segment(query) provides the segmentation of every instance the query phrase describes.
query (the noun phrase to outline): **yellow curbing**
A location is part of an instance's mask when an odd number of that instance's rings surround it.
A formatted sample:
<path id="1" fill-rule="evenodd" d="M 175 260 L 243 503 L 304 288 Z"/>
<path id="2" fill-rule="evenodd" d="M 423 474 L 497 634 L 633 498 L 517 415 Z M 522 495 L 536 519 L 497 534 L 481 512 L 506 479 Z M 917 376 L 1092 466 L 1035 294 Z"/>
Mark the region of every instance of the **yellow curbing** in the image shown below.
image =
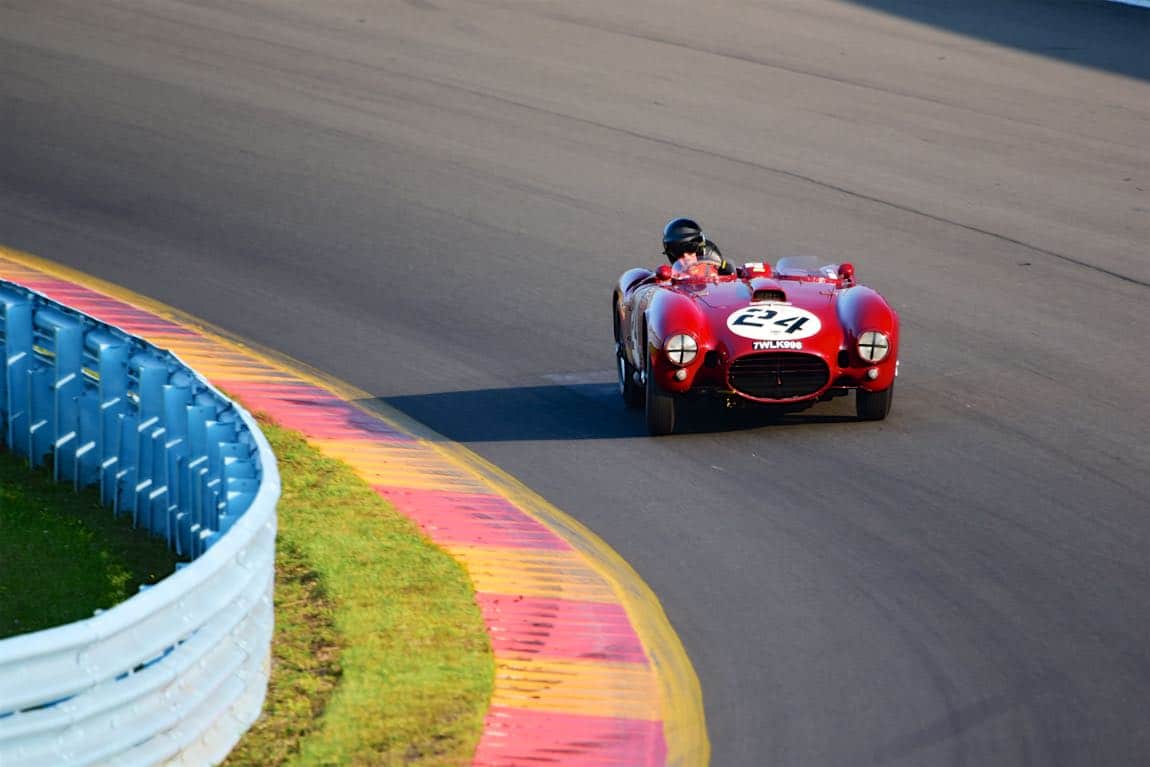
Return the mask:
<path id="1" fill-rule="evenodd" d="M 506 472 L 461 445 L 454 443 L 362 390 L 276 350 L 248 341 L 218 326 L 104 280 L 45 259 L 0 245 L 0 258 L 66 280 L 82 284 L 183 326 L 188 326 L 219 343 L 329 391 L 401 432 L 406 432 L 450 462 L 475 474 L 479 481 L 567 541 L 605 581 L 625 610 L 655 670 L 669 767 L 696 767 L 709 764 L 710 750 L 700 684 L 686 652 L 656 596 L 634 569 L 594 532 L 538 495 Z M 196 359 L 194 352 L 180 357 L 197 369 L 219 366 L 220 360 Z M 458 558 L 467 557 L 463 551 L 452 554 Z"/>
<path id="2" fill-rule="evenodd" d="M 613 715 L 646 720 L 650 711 L 649 701 L 658 691 L 652 686 L 652 676 L 646 668 L 633 663 L 582 662 L 571 660 L 527 659 L 509 659 L 496 657 L 497 672 L 505 681 L 494 693 L 490 705 L 542 711 L 552 710 L 560 713 L 602 717 L 603 711 L 601 690 L 613 690 Z"/>
<path id="3" fill-rule="evenodd" d="M 562 551 L 522 549 L 505 549 L 460 545 L 445 542 L 440 545 L 468 569 L 477 592 L 499 594 L 517 594 L 525 597 L 609 603 L 617 601 L 616 591 L 609 582 L 592 569 L 587 567 L 585 557 L 574 550 Z"/>

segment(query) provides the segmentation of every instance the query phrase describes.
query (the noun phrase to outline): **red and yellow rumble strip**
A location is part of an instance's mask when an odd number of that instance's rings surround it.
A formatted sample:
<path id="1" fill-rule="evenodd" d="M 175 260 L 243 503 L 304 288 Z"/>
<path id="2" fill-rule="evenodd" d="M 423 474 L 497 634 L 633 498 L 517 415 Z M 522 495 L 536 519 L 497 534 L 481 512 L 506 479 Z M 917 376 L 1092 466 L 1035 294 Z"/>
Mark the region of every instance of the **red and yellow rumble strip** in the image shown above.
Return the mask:
<path id="1" fill-rule="evenodd" d="M 495 688 L 474 762 L 475 767 L 548 764 L 566 767 L 642 767 L 665 764 L 686 767 L 708 764 L 709 752 L 698 680 L 655 596 L 625 562 L 590 531 L 478 456 L 433 434 L 368 396 L 268 350 L 256 350 L 179 312 L 86 275 L 22 253 L 0 248 L 0 275 L 175 352 L 182 360 L 252 410 L 265 412 L 283 426 L 301 432 L 324 453 L 343 460 L 468 569 L 497 659 Z M 351 401 L 372 402 L 370 414 Z"/>

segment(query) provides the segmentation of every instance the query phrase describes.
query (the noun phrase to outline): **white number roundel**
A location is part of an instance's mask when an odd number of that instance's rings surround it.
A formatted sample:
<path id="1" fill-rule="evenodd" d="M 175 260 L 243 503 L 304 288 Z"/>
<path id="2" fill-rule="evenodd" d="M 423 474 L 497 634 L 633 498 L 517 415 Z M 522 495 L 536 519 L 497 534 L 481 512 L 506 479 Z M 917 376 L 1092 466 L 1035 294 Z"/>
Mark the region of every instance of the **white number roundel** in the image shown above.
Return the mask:
<path id="1" fill-rule="evenodd" d="M 727 327 L 737 335 L 754 340 L 803 339 L 817 334 L 821 329 L 821 322 L 815 314 L 800 308 L 784 304 L 757 304 L 742 308 L 730 314 L 727 320 Z"/>

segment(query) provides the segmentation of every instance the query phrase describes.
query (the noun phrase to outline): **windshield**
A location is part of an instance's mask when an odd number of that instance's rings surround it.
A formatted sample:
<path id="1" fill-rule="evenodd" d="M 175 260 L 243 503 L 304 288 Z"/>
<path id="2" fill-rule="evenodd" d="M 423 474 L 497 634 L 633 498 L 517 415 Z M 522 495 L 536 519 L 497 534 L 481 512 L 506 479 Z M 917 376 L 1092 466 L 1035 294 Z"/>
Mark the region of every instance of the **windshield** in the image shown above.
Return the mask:
<path id="1" fill-rule="evenodd" d="M 805 256 L 788 256 L 779 259 L 774 269 L 776 276 L 785 276 L 789 275 L 800 276 L 811 276 L 837 278 L 837 264 L 828 264 L 814 256 L 803 255 Z"/>

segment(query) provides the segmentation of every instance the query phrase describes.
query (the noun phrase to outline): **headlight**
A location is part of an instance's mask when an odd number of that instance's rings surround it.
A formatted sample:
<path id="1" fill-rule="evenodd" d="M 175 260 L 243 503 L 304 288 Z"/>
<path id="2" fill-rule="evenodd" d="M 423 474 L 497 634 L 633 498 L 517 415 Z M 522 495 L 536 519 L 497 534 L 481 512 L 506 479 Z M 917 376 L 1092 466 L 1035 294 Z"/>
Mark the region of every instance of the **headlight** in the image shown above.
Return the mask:
<path id="1" fill-rule="evenodd" d="M 886 357 L 890 349 L 889 340 L 885 334 L 875 331 L 868 331 L 861 334 L 857 343 L 857 352 L 862 359 L 872 363 L 877 363 Z"/>
<path id="2" fill-rule="evenodd" d="M 678 334 L 670 337 L 666 342 L 664 348 L 668 359 L 673 365 L 684 366 L 691 364 L 697 356 L 698 348 L 697 340 L 686 334 Z"/>

